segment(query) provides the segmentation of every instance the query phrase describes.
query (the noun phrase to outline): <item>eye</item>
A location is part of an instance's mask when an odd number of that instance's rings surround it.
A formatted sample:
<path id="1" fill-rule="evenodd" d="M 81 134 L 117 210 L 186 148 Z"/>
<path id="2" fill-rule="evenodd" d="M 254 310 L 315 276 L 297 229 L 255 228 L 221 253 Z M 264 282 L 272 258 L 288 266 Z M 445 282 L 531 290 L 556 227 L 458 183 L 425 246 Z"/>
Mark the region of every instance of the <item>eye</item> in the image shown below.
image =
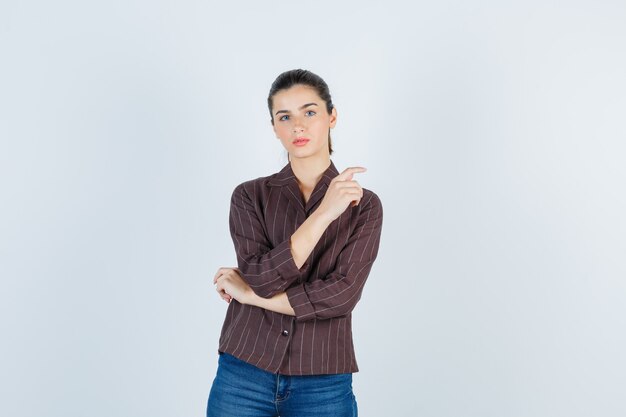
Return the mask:
<path id="1" fill-rule="evenodd" d="M 309 113 L 312 113 L 311 116 L 316 114 L 316 112 L 312 110 L 310 110 L 306 112 L 307 116 Z"/>
<path id="2" fill-rule="evenodd" d="M 282 121 L 288 120 L 283 118 L 289 117 L 287 116 L 289 115 L 284 115 L 280 117 L 279 120 Z"/>

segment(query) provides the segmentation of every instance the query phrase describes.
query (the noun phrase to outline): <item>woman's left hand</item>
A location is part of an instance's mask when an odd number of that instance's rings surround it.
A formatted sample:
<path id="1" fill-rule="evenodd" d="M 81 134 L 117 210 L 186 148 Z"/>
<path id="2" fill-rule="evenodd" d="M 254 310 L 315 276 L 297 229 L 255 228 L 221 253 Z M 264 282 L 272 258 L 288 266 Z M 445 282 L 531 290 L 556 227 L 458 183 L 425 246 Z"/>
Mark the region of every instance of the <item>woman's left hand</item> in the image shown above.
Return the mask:
<path id="1" fill-rule="evenodd" d="M 248 284 L 242 278 L 237 268 L 223 267 L 219 268 L 214 278 L 214 283 L 216 286 L 216 290 L 224 300 L 229 303 L 234 299 L 243 304 L 249 304 L 251 299 L 255 294 Z"/>

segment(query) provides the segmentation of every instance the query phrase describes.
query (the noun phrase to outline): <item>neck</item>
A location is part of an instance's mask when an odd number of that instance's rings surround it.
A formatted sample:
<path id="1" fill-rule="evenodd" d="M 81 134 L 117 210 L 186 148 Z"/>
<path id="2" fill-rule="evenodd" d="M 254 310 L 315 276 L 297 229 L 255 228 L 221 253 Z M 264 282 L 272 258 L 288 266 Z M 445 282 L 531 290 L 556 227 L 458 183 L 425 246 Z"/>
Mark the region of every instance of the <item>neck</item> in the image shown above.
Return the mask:
<path id="1" fill-rule="evenodd" d="M 295 175 L 300 185 L 306 188 L 313 189 L 330 165 L 331 161 L 329 157 L 322 158 L 303 158 L 305 159 L 297 158 L 291 158 L 290 162 L 291 168 Z"/>

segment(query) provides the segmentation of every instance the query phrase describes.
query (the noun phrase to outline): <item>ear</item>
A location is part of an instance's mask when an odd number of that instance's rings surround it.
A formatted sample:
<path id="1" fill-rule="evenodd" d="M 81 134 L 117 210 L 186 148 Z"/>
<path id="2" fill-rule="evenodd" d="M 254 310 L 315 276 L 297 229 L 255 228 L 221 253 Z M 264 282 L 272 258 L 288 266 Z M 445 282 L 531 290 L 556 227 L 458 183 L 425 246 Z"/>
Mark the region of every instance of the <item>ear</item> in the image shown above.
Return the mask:
<path id="1" fill-rule="evenodd" d="M 329 123 L 330 128 L 334 128 L 336 124 L 337 118 L 337 114 L 336 107 L 333 107 L 333 108 L 330 115 L 330 125 Z"/>

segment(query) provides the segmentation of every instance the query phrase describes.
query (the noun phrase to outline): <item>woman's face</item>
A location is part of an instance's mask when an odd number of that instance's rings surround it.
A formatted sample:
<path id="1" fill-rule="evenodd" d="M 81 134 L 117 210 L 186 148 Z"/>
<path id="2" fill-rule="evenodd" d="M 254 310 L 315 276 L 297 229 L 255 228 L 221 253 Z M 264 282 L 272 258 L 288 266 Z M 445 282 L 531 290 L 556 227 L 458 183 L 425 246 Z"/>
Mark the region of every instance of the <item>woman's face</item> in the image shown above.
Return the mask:
<path id="1" fill-rule="evenodd" d="M 297 158 L 307 158 L 313 156 L 329 156 L 328 145 L 328 139 L 329 129 L 334 127 L 336 123 L 336 111 L 333 107 L 331 114 L 327 112 L 326 105 L 314 89 L 305 85 L 295 85 L 288 89 L 281 90 L 274 95 L 272 101 L 272 114 L 274 119 L 273 128 L 278 138 L 290 155 L 290 159 Z M 301 142 L 297 142 L 298 138 L 306 139 Z"/>

